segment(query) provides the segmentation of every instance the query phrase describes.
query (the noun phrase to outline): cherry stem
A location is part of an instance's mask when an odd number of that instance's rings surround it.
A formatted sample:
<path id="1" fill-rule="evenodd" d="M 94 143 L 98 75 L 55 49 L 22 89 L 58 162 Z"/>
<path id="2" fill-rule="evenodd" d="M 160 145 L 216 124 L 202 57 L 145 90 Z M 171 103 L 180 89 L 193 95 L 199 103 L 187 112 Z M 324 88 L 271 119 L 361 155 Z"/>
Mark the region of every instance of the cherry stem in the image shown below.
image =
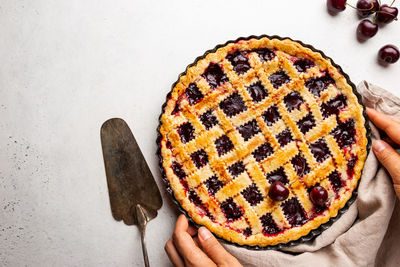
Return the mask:
<path id="1" fill-rule="evenodd" d="M 290 186 L 295 183 L 295 182 L 299 180 L 298 178 L 296 179 L 290 183 L 289 182 L 289 186 Z"/>
<path id="2" fill-rule="evenodd" d="M 370 11 L 374 8 L 374 4 L 372 3 L 371 2 L 371 7 L 367 9 L 361 9 L 354 6 L 348 3 L 345 4 L 347 5 L 354 9 L 361 11 Z"/>
<path id="3" fill-rule="evenodd" d="M 348 3 L 345 4 L 347 5 L 354 9 L 361 11 L 372 11 L 370 12 L 375 13 L 375 16 L 372 22 L 374 23 L 376 22 L 377 14 L 378 13 L 384 13 L 389 15 L 394 17 L 394 19 L 395 20 L 397 21 L 398 19 L 399 18 L 395 17 L 394 16 L 394 15 L 387 12 L 381 11 L 377 10 L 379 11 L 373 11 L 374 5 L 375 4 L 371 3 L 371 7 L 367 9 L 361 9 L 354 6 Z M 390 6 L 392 6 L 396 0 L 393 0 Z M 379 3 L 381 2 L 379 1 L 378 1 Z"/>
<path id="4" fill-rule="evenodd" d="M 398 21 L 397 20 L 399 19 L 392 14 L 387 12 L 381 11 L 377 11 L 374 13 L 382 13 L 387 14 L 394 17 L 394 20 Z"/>

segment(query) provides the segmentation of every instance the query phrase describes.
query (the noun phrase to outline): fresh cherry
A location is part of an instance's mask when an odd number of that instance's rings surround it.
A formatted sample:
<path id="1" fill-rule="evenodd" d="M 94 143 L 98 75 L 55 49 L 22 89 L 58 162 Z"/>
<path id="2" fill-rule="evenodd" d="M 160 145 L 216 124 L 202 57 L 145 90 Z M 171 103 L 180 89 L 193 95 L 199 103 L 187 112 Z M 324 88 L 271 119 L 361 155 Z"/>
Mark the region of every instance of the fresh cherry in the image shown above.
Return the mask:
<path id="1" fill-rule="evenodd" d="M 360 16 L 365 17 L 377 11 L 378 11 L 380 6 L 378 1 L 376 0 L 358 0 L 356 7 L 357 7 L 358 11 L 357 11 Z"/>
<path id="2" fill-rule="evenodd" d="M 379 50 L 378 55 L 378 60 L 383 63 L 387 63 L 392 64 L 398 61 L 400 54 L 399 50 L 396 46 L 392 45 L 385 45 Z"/>
<path id="3" fill-rule="evenodd" d="M 357 28 L 357 37 L 360 41 L 364 41 L 370 38 L 371 38 L 377 33 L 378 29 L 378 25 L 375 23 L 374 23 L 367 19 L 363 19 L 359 24 Z"/>
<path id="4" fill-rule="evenodd" d="M 327 6 L 329 11 L 334 12 L 340 12 L 344 10 L 345 10 L 346 6 L 346 0 L 327 0 Z"/>
<path id="5" fill-rule="evenodd" d="M 278 181 L 277 181 L 273 183 L 272 184 L 269 190 L 268 195 L 272 200 L 277 201 L 282 201 L 288 198 L 289 194 L 289 192 L 288 188 L 286 188 L 282 182 Z"/>
<path id="6" fill-rule="evenodd" d="M 310 195 L 311 200 L 315 205 L 320 206 L 324 206 L 326 201 L 327 201 L 328 195 L 327 191 L 321 186 L 316 186 L 311 190 Z"/>
<path id="7" fill-rule="evenodd" d="M 398 13 L 398 9 L 395 7 L 389 6 L 385 4 L 383 5 L 382 5 L 377 13 L 377 20 L 382 23 L 386 23 L 385 24 L 392 22 L 395 18 L 396 20 Z"/>

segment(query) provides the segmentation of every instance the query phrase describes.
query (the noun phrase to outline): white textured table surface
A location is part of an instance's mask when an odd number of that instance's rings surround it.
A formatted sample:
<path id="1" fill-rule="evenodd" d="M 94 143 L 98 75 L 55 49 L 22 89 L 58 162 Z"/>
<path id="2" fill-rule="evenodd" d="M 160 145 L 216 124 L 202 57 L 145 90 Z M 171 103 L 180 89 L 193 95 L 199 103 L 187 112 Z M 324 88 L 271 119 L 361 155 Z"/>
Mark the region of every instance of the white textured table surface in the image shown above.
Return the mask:
<path id="1" fill-rule="evenodd" d="M 167 93 L 180 72 L 199 55 L 218 44 L 242 36 L 265 33 L 291 37 L 313 45 L 335 60 L 357 85 L 364 78 L 399 95 L 400 62 L 385 69 L 376 63 L 376 54 L 379 48 L 387 43 L 400 44 L 400 24 L 395 22 L 381 29 L 374 38 L 363 44 L 356 42 L 355 33 L 358 22 L 354 11 L 349 8 L 343 13 L 333 17 L 326 12 L 325 1 L 220 1 L 214 0 L 176 1 L 93 1 L 0 0 L 0 266 L 142 266 L 142 259 L 138 230 L 113 220 L 110 209 L 99 136 L 100 125 L 110 117 L 122 117 L 128 122 L 162 191 L 164 203 L 158 217 L 149 223 L 147 237 L 150 259 L 153 266 L 169 266 L 163 247 L 171 232 L 176 216 L 176 210 L 165 193 L 157 166 L 155 138 L 160 109 Z"/>

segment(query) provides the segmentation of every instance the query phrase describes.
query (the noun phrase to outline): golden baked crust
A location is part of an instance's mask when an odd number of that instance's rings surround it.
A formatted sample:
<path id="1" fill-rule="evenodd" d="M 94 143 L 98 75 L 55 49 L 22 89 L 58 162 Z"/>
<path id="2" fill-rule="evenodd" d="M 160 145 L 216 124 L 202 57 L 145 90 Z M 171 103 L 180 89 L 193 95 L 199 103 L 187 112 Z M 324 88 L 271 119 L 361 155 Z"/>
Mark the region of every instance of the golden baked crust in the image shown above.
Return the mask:
<path id="1" fill-rule="evenodd" d="M 367 153 L 367 141 L 363 110 L 346 79 L 330 60 L 292 40 L 263 37 L 230 43 L 205 56 L 187 70 L 173 88 L 160 119 L 160 152 L 165 175 L 177 201 L 196 223 L 205 226 L 221 238 L 241 245 L 258 246 L 274 245 L 296 240 L 336 216 L 350 198 L 358 183 Z M 268 196 L 269 187 L 276 178 L 284 179 L 290 191 L 288 199 L 281 202 L 271 200 Z M 317 184 L 328 190 L 328 201 L 324 207 L 314 206 L 309 197 L 309 190 Z"/>

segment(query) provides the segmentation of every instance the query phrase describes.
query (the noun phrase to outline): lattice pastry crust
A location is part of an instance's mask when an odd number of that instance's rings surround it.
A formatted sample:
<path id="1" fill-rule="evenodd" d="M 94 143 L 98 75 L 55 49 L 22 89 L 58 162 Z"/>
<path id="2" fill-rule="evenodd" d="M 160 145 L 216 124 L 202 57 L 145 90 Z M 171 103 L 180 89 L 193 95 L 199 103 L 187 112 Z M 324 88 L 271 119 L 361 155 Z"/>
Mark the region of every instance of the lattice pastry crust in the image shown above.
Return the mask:
<path id="1" fill-rule="evenodd" d="M 241 245 L 264 246 L 286 243 L 306 235 L 336 215 L 349 199 L 357 186 L 366 156 L 367 140 L 363 110 L 346 79 L 330 60 L 292 40 L 263 37 L 230 43 L 205 56 L 187 70 L 175 85 L 166 103 L 159 127 L 162 163 L 169 186 L 182 207 L 197 224 L 204 225 L 219 237 Z M 271 200 L 268 196 L 269 186 L 275 181 L 281 181 L 290 189 L 290 196 L 281 202 Z M 324 187 L 328 193 L 328 201 L 324 207 L 316 206 L 310 201 L 309 192 L 315 184 Z"/>

